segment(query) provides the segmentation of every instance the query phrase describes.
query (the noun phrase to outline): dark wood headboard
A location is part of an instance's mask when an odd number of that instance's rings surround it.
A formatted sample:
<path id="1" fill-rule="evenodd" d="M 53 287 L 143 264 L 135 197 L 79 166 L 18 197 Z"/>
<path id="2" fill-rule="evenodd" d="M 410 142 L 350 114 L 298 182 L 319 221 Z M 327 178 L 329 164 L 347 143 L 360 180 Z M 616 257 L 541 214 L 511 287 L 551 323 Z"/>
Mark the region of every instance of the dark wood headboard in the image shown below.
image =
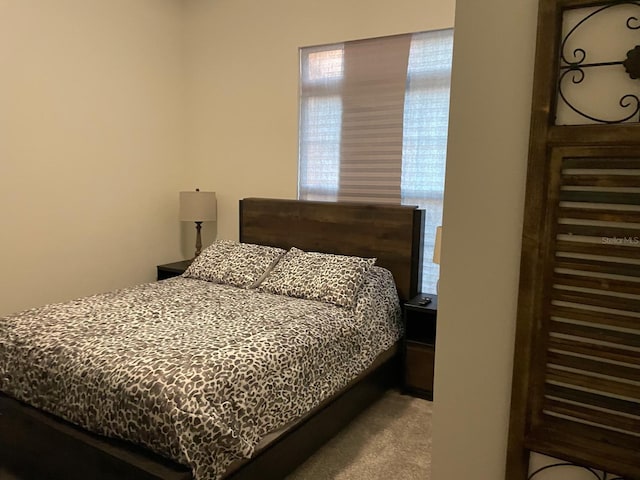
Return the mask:
<path id="1" fill-rule="evenodd" d="M 424 211 L 414 206 L 328 202 L 252 198 L 240 199 L 240 241 L 284 248 L 296 247 L 302 250 L 377 258 L 376 264 L 389 270 L 393 273 L 401 300 L 408 300 L 420 292 L 421 280 L 422 235 L 424 218 Z"/>

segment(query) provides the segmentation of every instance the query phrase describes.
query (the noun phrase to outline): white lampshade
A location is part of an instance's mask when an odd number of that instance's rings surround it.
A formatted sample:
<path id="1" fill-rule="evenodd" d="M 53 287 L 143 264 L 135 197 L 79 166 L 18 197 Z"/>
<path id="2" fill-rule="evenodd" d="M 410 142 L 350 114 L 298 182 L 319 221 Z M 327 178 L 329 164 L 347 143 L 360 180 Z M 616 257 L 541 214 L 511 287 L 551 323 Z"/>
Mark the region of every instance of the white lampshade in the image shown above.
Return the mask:
<path id="1" fill-rule="evenodd" d="M 215 192 L 204 192 L 197 189 L 194 191 L 186 191 L 180 192 L 180 221 L 187 221 L 202 222 L 211 221 L 215 221 L 217 217 L 217 204 Z"/>
<path id="2" fill-rule="evenodd" d="M 437 264 L 441 264 L 440 263 L 441 239 L 442 227 L 438 226 L 436 230 L 435 242 L 433 256 L 433 263 Z"/>

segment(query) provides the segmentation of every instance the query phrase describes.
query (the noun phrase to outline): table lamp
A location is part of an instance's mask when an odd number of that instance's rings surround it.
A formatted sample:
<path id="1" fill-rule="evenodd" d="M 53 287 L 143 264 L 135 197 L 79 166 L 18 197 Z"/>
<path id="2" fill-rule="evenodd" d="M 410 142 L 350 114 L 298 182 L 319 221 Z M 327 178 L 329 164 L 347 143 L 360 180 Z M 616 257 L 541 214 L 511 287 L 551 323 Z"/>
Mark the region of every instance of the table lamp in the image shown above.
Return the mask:
<path id="1" fill-rule="evenodd" d="M 201 226 L 203 222 L 210 221 L 215 221 L 217 217 L 216 213 L 217 205 L 215 192 L 204 192 L 197 189 L 194 191 L 184 191 L 180 192 L 180 221 L 193 221 L 196 225 L 196 243 L 195 258 L 199 255 L 202 249 L 201 232 Z"/>

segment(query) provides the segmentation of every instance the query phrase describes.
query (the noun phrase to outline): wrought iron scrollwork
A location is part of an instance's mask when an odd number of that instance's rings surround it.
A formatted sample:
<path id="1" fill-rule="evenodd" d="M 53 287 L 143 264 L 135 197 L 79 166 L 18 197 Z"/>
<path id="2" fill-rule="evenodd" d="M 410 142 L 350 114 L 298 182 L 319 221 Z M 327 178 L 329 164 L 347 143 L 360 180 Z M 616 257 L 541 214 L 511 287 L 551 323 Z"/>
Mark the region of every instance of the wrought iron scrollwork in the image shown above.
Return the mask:
<path id="1" fill-rule="evenodd" d="M 535 480 L 536 476 L 545 471 L 560 469 L 567 467 L 575 469 L 581 469 L 593 475 L 593 478 L 597 480 L 625 480 L 624 478 L 604 472 L 600 472 L 590 467 L 576 465 L 569 462 L 558 462 L 541 467 L 530 473 L 527 480 Z"/>
<path id="2" fill-rule="evenodd" d="M 562 40 L 560 52 L 561 64 L 560 68 L 561 72 L 558 81 L 558 94 L 569 108 L 581 116 L 598 123 L 613 124 L 628 122 L 640 122 L 640 98 L 634 93 L 624 94 L 619 101 L 619 106 L 626 111 L 623 117 L 612 119 L 604 119 L 586 113 L 570 102 L 565 94 L 564 88 L 571 84 L 576 85 L 582 83 L 586 75 L 586 69 L 619 65 L 623 66 L 625 70 L 632 79 L 640 79 L 640 45 L 636 46 L 627 52 L 625 60 L 618 60 L 606 62 L 587 62 L 587 51 L 582 48 L 576 48 L 568 55 L 566 51 L 566 45 L 571 36 L 590 19 L 613 7 L 624 5 L 630 5 L 640 7 L 640 1 L 616 1 L 592 11 L 575 25 Z M 635 16 L 631 16 L 626 19 L 626 28 L 630 30 L 640 30 L 640 19 Z"/>

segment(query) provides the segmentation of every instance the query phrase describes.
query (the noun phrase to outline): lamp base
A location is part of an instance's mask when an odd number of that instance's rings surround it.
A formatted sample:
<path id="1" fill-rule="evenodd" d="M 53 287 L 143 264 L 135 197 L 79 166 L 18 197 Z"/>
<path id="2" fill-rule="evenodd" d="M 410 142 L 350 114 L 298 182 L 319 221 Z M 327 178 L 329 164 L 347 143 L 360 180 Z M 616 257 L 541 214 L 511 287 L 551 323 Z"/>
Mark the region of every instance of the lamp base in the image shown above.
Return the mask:
<path id="1" fill-rule="evenodd" d="M 196 246 L 195 254 L 194 258 L 196 258 L 200 255 L 202 248 L 201 232 L 201 228 L 202 222 L 198 221 L 195 222 L 196 226 L 196 243 L 195 248 Z"/>

